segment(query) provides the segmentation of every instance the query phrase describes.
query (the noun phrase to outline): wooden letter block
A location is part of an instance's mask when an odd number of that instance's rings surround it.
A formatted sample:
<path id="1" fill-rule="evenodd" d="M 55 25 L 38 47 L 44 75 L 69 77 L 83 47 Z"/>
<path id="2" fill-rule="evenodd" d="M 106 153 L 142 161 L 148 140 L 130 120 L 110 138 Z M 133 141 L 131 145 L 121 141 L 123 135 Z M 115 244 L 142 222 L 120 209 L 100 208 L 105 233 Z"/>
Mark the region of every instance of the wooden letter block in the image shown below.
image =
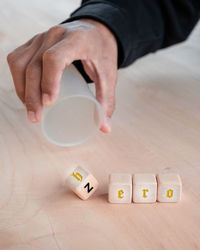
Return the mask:
<path id="1" fill-rule="evenodd" d="M 160 202 L 177 202 L 181 199 L 182 185 L 181 179 L 179 175 L 177 174 L 172 173 L 170 174 L 159 174 L 157 175 L 158 189 L 158 193 L 157 200 Z"/>
<path id="2" fill-rule="evenodd" d="M 133 202 L 138 203 L 152 203 L 156 202 L 157 196 L 157 185 L 156 176 L 153 174 L 134 174 L 133 177 Z"/>
<path id="3" fill-rule="evenodd" d="M 83 200 L 85 200 L 89 198 L 96 190 L 98 186 L 98 183 L 94 176 L 86 170 L 81 167 L 76 167 L 78 168 L 74 169 L 73 173 L 67 177 L 66 181 L 66 185 Z"/>
<path id="4" fill-rule="evenodd" d="M 109 174 L 108 200 L 111 203 L 131 203 L 132 197 L 132 181 L 131 174 L 119 173 L 114 173 L 110 175 Z"/>

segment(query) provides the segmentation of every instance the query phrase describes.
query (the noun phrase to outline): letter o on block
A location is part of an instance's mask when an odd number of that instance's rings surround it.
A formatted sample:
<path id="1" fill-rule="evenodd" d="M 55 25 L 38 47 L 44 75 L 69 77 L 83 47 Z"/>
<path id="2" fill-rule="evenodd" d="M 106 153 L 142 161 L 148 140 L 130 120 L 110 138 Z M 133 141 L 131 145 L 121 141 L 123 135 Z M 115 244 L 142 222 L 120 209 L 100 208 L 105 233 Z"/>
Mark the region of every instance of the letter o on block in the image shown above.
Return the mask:
<path id="1" fill-rule="evenodd" d="M 158 174 L 157 177 L 158 189 L 157 200 L 160 202 L 176 202 L 180 201 L 181 197 L 182 189 L 182 184 L 181 179 L 179 175 L 174 173 L 171 173 L 167 174 Z"/>
<path id="2" fill-rule="evenodd" d="M 99 184 L 92 174 L 88 172 L 88 171 L 81 167 L 76 167 L 73 172 L 67 177 L 65 182 L 67 186 L 83 200 L 85 200 L 89 198 L 97 189 Z"/>

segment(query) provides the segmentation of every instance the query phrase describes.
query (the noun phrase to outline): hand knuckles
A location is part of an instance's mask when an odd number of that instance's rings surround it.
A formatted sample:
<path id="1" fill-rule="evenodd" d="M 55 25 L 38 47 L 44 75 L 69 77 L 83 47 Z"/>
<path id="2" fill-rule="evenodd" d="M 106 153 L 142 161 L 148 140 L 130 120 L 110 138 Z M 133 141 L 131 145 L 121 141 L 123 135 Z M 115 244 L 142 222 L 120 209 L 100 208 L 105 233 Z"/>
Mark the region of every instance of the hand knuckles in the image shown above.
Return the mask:
<path id="1" fill-rule="evenodd" d="M 42 83 L 42 92 L 45 93 L 49 94 L 49 95 L 53 94 L 53 89 L 51 85 L 49 84 L 49 80 L 48 82 L 45 80 L 43 80 Z"/>
<path id="2" fill-rule="evenodd" d="M 60 87 L 56 82 L 51 80 L 52 79 L 42 79 L 42 84 L 41 82 L 42 89 L 42 93 L 45 93 L 50 95 L 56 97 L 59 95 Z"/>
<path id="3" fill-rule="evenodd" d="M 38 100 L 33 98 L 34 97 L 29 95 L 25 97 L 25 101 L 27 109 L 30 109 L 28 110 L 32 109 L 32 110 L 36 109 L 36 108 L 39 104 Z"/>
<path id="4" fill-rule="evenodd" d="M 54 64 L 52 65 L 57 64 L 57 54 L 56 50 L 52 50 L 53 49 L 49 50 L 48 49 L 45 53 L 44 51 L 43 58 L 43 62 L 45 63 L 52 64 Z"/>
<path id="5" fill-rule="evenodd" d="M 65 28 L 61 26 L 57 25 L 52 27 L 47 31 L 47 36 L 49 37 L 53 37 L 57 34 L 59 34 L 65 32 Z"/>
<path id="6" fill-rule="evenodd" d="M 35 75 L 37 74 L 39 69 L 38 68 L 37 66 L 33 64 L 29 64 L 26 69 L 26 76 L 27 76 L 29 80 L 34 80 L 35 79 Z"/>
<path id="7" fill-rule="evenodd" d="M 9 64 L 11 69 L 12 69 L 17 72 L 24 70 L 25 65 L 23 61 L 23 60 L 20 59 L 22 58 L 17 58 L 19 59 L 16 59 L 10 62 L 10 64 Z"/>
<path id="8" fill-rule="evenodd" d="M 17 49 L 19 48 L 17 48 L 15 49 L 8 54 L 7 57 L 7 61 L 9 64 L 12 63 L 13 59 L 15 58 L 17 54 Z"/>
<path id="9" fill-rule="evenodd" d="M 13 56 L 13 53 L 12 52 L 7 55 L 7 60 L 8 64 L 10 64 L 12 60 Z"/>

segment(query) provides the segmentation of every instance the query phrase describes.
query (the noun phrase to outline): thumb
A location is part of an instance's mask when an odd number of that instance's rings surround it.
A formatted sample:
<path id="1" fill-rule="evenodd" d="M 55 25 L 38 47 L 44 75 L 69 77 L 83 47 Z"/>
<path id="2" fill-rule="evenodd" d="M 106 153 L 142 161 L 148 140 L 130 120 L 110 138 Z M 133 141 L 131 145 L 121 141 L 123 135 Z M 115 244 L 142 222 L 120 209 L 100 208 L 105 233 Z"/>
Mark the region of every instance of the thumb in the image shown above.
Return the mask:
<path id="1" fill-rule="evenodd" d="M 93 63 L 92 63 L 88 61 L 82 61 L 84 68 L 84 69 L 90 78 L 94 81 L 96 90 L 96 98 L 97 100 L 100 104 L 103 110 L 104 117 L 100 129 L 102 132 L 107 133 L 111 132 L 111 118 L 113 114 L 115 107 L 115 91 L 117 79 L 117 68 L 109 71 L 110 67 L 102 69 L 102 70 Z"/>
<path id="2" fill-rule="evenodd" d="M 97 102 L 98 100 L 101 105 L 103 110 L 104 116 L 102 124 L 100 130 L 105 133 L 107 133 L 111 132 L 111 118 L 114 112 L 115 106 L 115 92 L 117 77 L 117 71 L 109 74 L 108 74 L 105 72 L 98 76 L 96 83 L 95 81 L 96 91 L 96 96 Z"/>

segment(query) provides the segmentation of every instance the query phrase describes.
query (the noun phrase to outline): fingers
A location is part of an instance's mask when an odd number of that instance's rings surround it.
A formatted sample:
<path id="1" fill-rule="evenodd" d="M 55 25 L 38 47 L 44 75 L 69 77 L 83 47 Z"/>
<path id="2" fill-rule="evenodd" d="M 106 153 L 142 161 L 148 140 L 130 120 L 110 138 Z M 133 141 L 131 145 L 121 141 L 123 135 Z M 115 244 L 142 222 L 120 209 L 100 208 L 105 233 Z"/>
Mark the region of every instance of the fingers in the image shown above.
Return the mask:
<path id="1" fill-rule="evenodd" d="M 64 68 L 76 60 L 80 60 L 83 62 L 87 62 L 85 67 L 86 71 L 92 80 L 94 80 L 96 87 L 96 97 L 103 109 L 104 114 L 104 118 L 101 129 L 105 133 L 110 132 L 111 128 L 109 121 L 114 111 L 115 105 L 115 88 L 117 76 L 117 50 L 113 44 L 112 39 L 107 39 L 107 33 L 102 32 L 101 36 L 95 29 L 91 29 L 91 33 L 78 30 L 71 31 L 67 33 L 65 28 L 61 26 L 55 26 L 48 31 L 37 36 L 20 47 L 8 56 L 8 60 L 17 94 L 26 106 L 28 115 L 28 119 L 32 122 L 37 122 L 41 119 L 42 107 L 44 105 L 50 105 L 55 102 L 59 92 L 60 81 Z M 88 45 L 88 38 L 92 45 Z M 112 51 L 111 55 L 107 52 Z M 109 58 L 114 58 L 113 61 Z"/>
<path id="2" fill-rule="evenodd" d="M 40 45 L 41 41 L 41 37 L 36 36 L 30 40 L 24 45 L 21 46 L 12 52 L 7 56 L 7 60 L 9 65 L 13 80 L 17 95 L 24 104 L 25 102 L 25 76 L 26 68 L 36 51 Z"/>
<path id="3" fill-rule="evenodd" d="M 58 50 L 52 48 L 48 50 L 43 54 L 43 68 L 41 85 L 42 93 L 42 101 L 43 105 L 48 106 L 55 102 L 59 92 L 59 85 L 63 70 L 64 70 L 65 66 L 65 61 L 63 57 L 59 54 Z"/>
<path id="4" fill-rule="evenodd" d="M 28 48 L 38 36 L 39 35 L 36 35 L 33 37 L 25 43 L 18 47 L 8 54 L 7 58 L 8 62 L 11 62 L 24 52 L 24 49 Z"/>
<path id="5" fill-rule="evenodd" d="M 76 45 L 71 43 L 70 40 L 65 41 L 63 40 L 52 47 L 46 51 L 43 55 L 43 65 L 42 80 L 41 84 L 42 92 L 42 101 L 43 105 L 48 106 L 55 102 L 57 97 L 59 93 L 60 80 L 62 76 L 63 70 L 75 60 L 78 58 L 81 58 L 81 52 L 80 54 Z"/>
<path id="6" fill-rule="evenodd" d="M 115 91 L 117 79 L 117 68 L 115 64 L 114 64 L 109 65 L 109 63 L 105 64 L 107 63 L 102 64 L 105 66 L 101 67 L 100 66 L 95 64 L 94 62 L 88 60 L 86 61 L 82 61 L 84 68 L 85 72 L 87 73 L 91 80 L 93 80 L 95 84 L 96 90 L 96 98 L 101 105 L 104 115 L 102 124 L 100 128 L 101 131 L 105 133 L 109 133 L 111 130 L 111 118 L 115 108 Z"/>
<path id="7" fill-rule="evenodd" d="M 26 69 L 26 78 L 25 97 L 25 102 L 27 110 L 27 113 L 29 121 L 33 123 L 38 122 L 41 118 L 42 109 L 41 96 L 40 91 L 41 93 L 40 84 L 42 71 L 41 73 L 41 62 L 38 58 L 38 60 L 35 60 L 30 63 L 29 64 Z"/>
<path id="8" fill-rule="evenodd" d="M 107 67 L 102 70 L 102 71 L 98 73 L 98 77 L 96 83 L 95 81 L 96 91 L 96 99 L 98 100 L 102 107 L 104 113 L 104 117 L 100 130 L 105 133 L 109 133 L 111 130 L 111 118 L 115 108 L 115 91 L 117 79 L 117 69 L 107 68 Z"/>
<path id="9" fill-rule="evenodd" d="M 29 63 L 26 69 L 26 81 L 25 96 L 25 100 L 27 111 L 29 121 L 34 123 L 40 121 L 42 112 L 42 91 L 41 86 L 42 74 L 42 70 L 43 66 L 42 64 L 43 58 L 46 53 L 46 51 L 60 39 L 60 31 L 63 32 L 63 27 L 62 30 L 59 28 L 57 29 L 53 28 L 48 31 L 48 32 L 44 34 L 43 42 L 42 42 L 40 47 L 37 51 L 34 56 Z M 50 61 L 51 67 L 52 68 L 48 70 L 52 70 L 55 66 Z M 59 66 L 60 62 L 58 62 Z"/>

